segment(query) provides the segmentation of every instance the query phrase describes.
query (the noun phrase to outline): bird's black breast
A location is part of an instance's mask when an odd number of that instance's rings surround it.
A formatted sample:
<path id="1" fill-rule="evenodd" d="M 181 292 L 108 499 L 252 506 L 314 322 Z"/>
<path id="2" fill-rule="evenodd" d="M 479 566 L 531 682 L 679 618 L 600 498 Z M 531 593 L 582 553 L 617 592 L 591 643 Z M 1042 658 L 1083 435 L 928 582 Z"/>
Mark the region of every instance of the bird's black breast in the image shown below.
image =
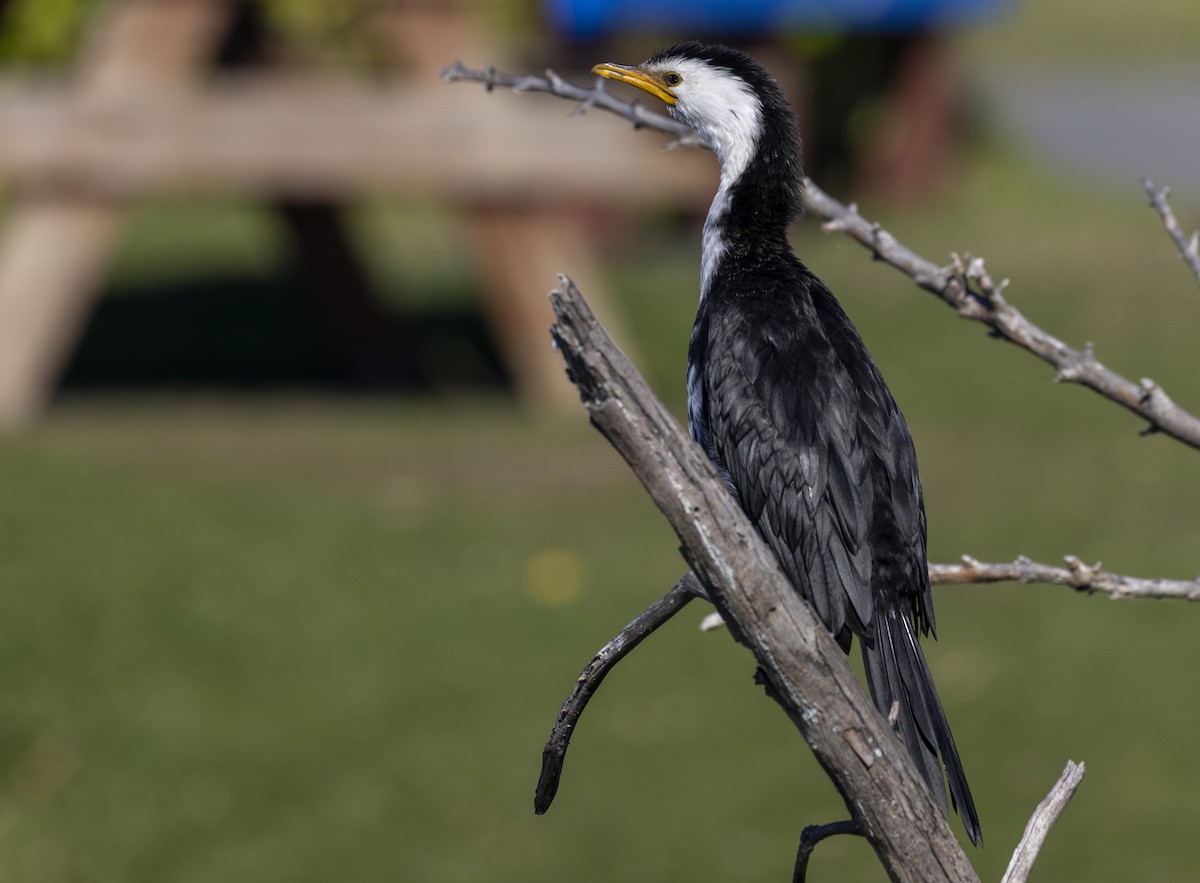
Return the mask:
<path id="1" fill-rule="evenodd" d="M 925 555 L 925 520 L 915 454 L 906 424 L 859 335 L 828 289 L 797 260 L 788 255 L 762 266 L 723 267 L 700 308 L 689 349 L 689 417 L 693 433 L 736 494 L 741 505 L 776 554 L 788 578 L 809 599 L 828 628 L 847 649 L 853 633 L 865 637 L 878 603 L 897 603 L 922 624 L 933 625 Z"/>

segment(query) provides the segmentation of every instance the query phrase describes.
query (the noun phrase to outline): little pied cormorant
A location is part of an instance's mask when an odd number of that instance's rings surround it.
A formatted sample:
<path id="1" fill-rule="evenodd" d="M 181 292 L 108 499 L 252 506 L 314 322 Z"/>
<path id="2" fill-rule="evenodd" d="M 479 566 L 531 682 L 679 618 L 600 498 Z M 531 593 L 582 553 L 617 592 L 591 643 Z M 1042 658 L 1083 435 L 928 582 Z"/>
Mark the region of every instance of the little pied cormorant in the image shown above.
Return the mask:
<path id="1" fill-rule="evenodd" d="M 926 556 L 926 520 L 914 446 L 906 422 L 859 334 L 830 291 L 790 250 L 787 226 L 802 213 L 801 145 L 796 120 L 780 87 L 761 65 L 739 50 L 687 41 L 659 51 L 641 65 L 599 64 L 593 73 L 632 85 L 666 102 L 672 115 L 692 126 L 720 159 L 721 179 L 703 229 L 700 304 L 689 344 L 687 382 L 689 427 L 791 579 L 847 653 L 855 635 L 860 639 L 868 685 L 877 708 L 885 716 L 898 704 L 895 728 L 931 791 L 946 811 L 946 784 L 973 844 L 981 841 L 979 821 L 955 744 L 917 637 L 936 630 Z"/>

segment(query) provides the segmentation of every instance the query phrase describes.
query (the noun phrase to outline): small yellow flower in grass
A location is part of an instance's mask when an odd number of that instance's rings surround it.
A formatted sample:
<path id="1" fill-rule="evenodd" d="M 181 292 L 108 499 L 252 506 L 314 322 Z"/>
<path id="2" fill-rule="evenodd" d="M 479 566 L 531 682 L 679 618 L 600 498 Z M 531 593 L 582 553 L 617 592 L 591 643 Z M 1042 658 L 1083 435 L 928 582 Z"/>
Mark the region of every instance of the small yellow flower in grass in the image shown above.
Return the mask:
<path id="1" fill-rule="evenodd" d="M 550 547 L 534 553 L 523 562 L 521 573 L 521 584 L 525 593 L 535 602 L 550 607 L 563 606 L 576 600 L 582 594 L 585 580 L 585 566 L 582 557 L 572 550 L 559 547 Z"/>

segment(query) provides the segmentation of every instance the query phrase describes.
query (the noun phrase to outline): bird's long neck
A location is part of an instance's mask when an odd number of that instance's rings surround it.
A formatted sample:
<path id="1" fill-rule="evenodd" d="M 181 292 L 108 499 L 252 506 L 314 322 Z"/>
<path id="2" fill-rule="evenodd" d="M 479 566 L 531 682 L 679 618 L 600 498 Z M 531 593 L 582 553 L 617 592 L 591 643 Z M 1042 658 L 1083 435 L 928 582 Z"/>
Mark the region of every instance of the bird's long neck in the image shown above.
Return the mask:
<path id="1" fill-rule="evenodd" d="M 727 231 L 734 190 L 741 172 L 727 171 L 726 163 L 722 163 L 722 173 L 720 183 L 709 210 L 703 227 L 701 259 L 701 278 L 700 299 L 704 301 L 721 265 L 728 246 Z"/>
<path id="2" fill-rule="evenodd" d="M 801 212 L 801 150 L 794 117 L 785 104 L 781 107 L 772 102 L 764 107 L 757 125 L 748 133 L 738 133 L 740 137 L 708 135 L 721 165 L 720 183 L 705 222 L 702 243 L 701 300 L 705 298 L 724 266 L 733 260 L 788 251 L 787 228 Z"/>

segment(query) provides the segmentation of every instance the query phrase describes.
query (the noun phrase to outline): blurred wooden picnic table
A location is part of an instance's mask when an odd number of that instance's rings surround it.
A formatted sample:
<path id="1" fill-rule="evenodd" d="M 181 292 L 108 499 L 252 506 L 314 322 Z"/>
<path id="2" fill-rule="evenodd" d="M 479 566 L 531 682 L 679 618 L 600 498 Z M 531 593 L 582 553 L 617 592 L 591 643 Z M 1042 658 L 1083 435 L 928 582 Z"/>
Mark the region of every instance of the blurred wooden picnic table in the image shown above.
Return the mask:
<path id="1" fill-rule="evenodd" d="M 436 72 L 455 58 L 503 64 L 502 47 L 486 38 L 468 11 L 453 3 L 382 4 L 371 22 L 397 61 L 396 73 L 370 80 L 254 64 L 214 70 L 215 55 L 256 4 L 251 0 L 110 0 L 95 18 L 68 82 L 7 81 L 0 91 L 0 178 L 10 195 L 0 235 L 0 425 L 21 426 L 41 415 L 91 313 L 128 206 L 144 197 L 233 194 L 260 201 L 279 212 L 297 244 L 306 277 L 321 289 L 321 333 L 332 355 L 351 376 L 405 359 L 403 335 L 383 319 L 369 276 L 340 221 L 339 209 L 367 194 L 385 193 L 451 204 L 467 226 L 484 309 L 493 339 L 522 399 L 542 407 L 574 399 L 546 333 L 552 317 L 545 296 L 560 272 L 569 271 L 603 304 L 603 282 L 579 207 L 598 204 L 636 205 L 697 200 L 699 163 L 654 158 L 655 148 L 620 124 L 597 139 L 594 128 L 570 125 L 561 101 L 491 101 L 480 89 L 447 90 Z M 651 156 L 649 163 L 629 162 L 630 155 Z"/>

